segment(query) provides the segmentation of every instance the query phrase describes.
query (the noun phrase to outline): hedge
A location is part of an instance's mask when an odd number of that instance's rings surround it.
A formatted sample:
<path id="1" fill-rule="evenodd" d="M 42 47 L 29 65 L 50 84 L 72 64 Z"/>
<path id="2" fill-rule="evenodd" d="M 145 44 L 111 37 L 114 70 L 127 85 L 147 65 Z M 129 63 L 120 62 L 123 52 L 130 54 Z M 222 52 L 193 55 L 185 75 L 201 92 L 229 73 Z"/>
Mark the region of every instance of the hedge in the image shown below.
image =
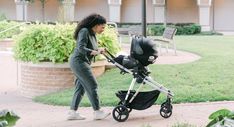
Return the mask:
<path id="1" fill-rule="evenodd" d="M 197 34 L 201 32 L 201 26 L 197 24 L 193 23 L 177 23 L 175 24 L 171 23 L 167 23 L 168 28 L 169 27 L 173 27 L 177 28 L 177 35 L 188 35 Z M 152 36 L 160 36 L 162 35 L 165 28 L 163 23 L 147 23 L 147 35 Z M 141 23 L 117 23 L 118 27 L 121 28 L 126 28 L 137 27 L 141 27 Z"/>
<path id="2" fill-rule="evenodd" d="M 167 25 L 167 27 L 172 27 L 177 29 L 177 31 L 176 35 L 190 35 L 197 34 L 201 32 L 201 26 L 196 24 L 170 24 L 172 25 Z M 160 36 L 162 35 L 165 28 L 164 25 L 149 25 L 147 31 L 148 35 L 153 36 Z"/>
<path id="3" fill-rule="evenodd" d="M 15 27 L 17 28 L 14 28 L 10 30 L 0 34 L 0 40 L 6 38 L 11 38 L 15 35 L 19 34 L 21 32 L 20 27 Z M 14 21 L 10 21 L 2 20 L 4 21 L 0 21 L 0 31 L 3 31 L 12 27 L 19 25 L 19 23 Z"/>
<path id="4" fill-rule="evenodd" d="M 28 27 L 20 34 L 15 38 L 16 42 L 16 46 L 14 48 L 14 54 L 15 58 L 21 61 L 28 62 L 38 63 L 39 62 L 46 62 L 61 63 L 68 62 L 70 55 L 73 51 L 75 47 L 76 43 L 74 39 L 73 38 L 73 34 L 76 27 L 75 24 L 64 24 L 66 25 L 58 24 L 54 25 L 42 24 L 37 24 L 35 25 L 31 25 Z M 113 33 L 116 30 L 110 30 L 113 28 L 106 28 L 106 30 L 104 30 L 109 32 L 104 32 L 103 34 L 98 36 L 98 38 L 102 43 L 106 43 L 106 45 L 110 46 L 107 48 L 110 48 L 111 52 L 115 54 L 119 49 L 118 43 L 117 40 L 117 34 Z"/>

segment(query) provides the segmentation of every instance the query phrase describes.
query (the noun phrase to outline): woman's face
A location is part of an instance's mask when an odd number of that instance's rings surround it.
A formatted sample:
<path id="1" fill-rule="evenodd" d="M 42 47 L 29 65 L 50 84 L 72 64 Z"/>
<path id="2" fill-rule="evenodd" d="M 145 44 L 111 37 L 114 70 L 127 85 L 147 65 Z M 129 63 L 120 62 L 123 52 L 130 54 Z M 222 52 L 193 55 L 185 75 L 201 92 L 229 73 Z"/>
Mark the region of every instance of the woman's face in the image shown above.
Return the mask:
<path id="1" fill-rule="evenodd" d="M 105 27 L 105 24 L 99 24 L 94 27 L 94 32 L 100 34 L 104 31 Z"/>

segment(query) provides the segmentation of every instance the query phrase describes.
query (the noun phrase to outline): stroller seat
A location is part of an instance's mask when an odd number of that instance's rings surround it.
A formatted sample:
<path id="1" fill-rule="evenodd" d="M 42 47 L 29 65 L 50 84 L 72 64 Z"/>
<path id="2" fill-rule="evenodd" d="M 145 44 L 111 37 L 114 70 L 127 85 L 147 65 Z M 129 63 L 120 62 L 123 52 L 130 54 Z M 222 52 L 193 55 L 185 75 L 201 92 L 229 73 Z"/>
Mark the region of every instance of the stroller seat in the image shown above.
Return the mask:
<path id="1" fill-rule="evenodd" d="M 130 54 L 129 56 L 119 55 L 119 56 L 114 58 L 114 61 L 118 63 L 124 67 L 140 74 L 144 73 L 143 74 L 147 75 L 150 73 L 147 67 L 149 64 L 153 64 L 156 60 L 158 56 L 158 54 L 155 43 L 149 39 L 142 37 L 136 36 L 132 38 Z"/>
<path id="2" fill-rule="evenodd" d="M 156 43 L 155 43 L 149 39 L 142 37 L 136 36 L 134 37 L 133 38 L 131 44 L 130 56 L 119 55 L 118 57 L 114 58 L 115 61 L 120 64 L 129 69 L 133 69 L 135 67 L 139 67 L 139 68 L 144 66 L 148 66 L 149 64 L 153 64 L 156 60 L 157 56 L 158 58 L 158 53 L 156 47 Z"/>
<path id="3" fill-rule="evenodd" d="M 149 64 L 153 64 L 156 60 L 157 56 L 158 58 L 157 46 L 156 48 L 156 43 L 155 43 L 151 40 L 147 38 L 137 36 L 133 37 L 131 44 L 130 55 L 130 57 L 131 57 L 139 61 L 139 63 L 143 66 L 148 66 Z"/>
<path id="4" fill-rule="evenodd" d="M 132 71 L 137 80 L 138 83 L 142 83 L 143 80 L 146 75 L 147 77 L 150 73 L 150 72 L 147 66 L 150 64 L 153 64 L 156 60 L 158 56 L 158 54 L 155 43 L 149 39 L 143 37 L 137 36 L 136 36 L 132 38 L 130 54 L 129 56 L 119 55 L 119 56 L 114 58 L 114 61 L 126 68 Z M 121 71 L 125 73 L 124 69 L 123 71 L 122 69 Z"/>

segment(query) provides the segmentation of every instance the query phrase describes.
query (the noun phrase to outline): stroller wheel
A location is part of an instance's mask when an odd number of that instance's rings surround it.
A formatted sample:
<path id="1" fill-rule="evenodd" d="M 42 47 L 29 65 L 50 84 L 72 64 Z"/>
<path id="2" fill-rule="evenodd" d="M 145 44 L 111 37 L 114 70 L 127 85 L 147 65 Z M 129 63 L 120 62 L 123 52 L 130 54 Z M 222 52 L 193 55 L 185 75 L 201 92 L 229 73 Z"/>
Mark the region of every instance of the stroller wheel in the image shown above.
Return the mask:
<path id="1" fill-rule="evenodd" d="M 121 101 L 117 104 L 119 105 L 123 105 L 123 102 Z"/>
<path id="2" fill-rule="evenodd" d="M 132 108 L 128 108 L 128 109 L 129 114 L 132 110 Z"/>
<path id="3" fill-rule="evenodd" d="M 127 120 L 129 115 L 129 111 L 128 110 L 125 106 L 120 105 L 116 107 L 115 107 L 112 112 L 112 115 L 115 120 L 119 122 L 123 122 Z"/>
<path id="4" fill-rule="evenodd" d="M 126 106 L 128 110 L 129 114 L 132 110 L 132 108 L 130 108 L 127 106 Z M 122 101 L 121 101 L 117 104 L 120 105 L 124 106 Z"/>
<path id="5" fill-rule="evenodd" d="M 168 104 L 168 102 L 165 102 L 161 104 L 161 108 L 167 105 L 171 105 L 170 106 L 172 111 L 173 107 L 171 104 Z"/>
<path id="6" fill-rule="evenodd" d="M 160 115 L 164 118 L 169 118 L 172 114 L 172 105 L 170 104 L 163 104 L 165 105 L 162 104 L 160 111 Z"/>

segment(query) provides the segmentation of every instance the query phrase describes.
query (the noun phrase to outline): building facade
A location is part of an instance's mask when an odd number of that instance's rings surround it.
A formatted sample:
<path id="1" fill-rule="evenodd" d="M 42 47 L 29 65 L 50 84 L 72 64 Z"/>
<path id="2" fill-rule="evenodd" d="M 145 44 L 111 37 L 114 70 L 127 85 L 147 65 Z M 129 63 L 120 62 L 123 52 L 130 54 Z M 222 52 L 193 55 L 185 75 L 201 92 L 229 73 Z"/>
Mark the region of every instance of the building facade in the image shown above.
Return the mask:
<path id="1" fill-rule="evenodd" d="M 141 22 L 141 8 L 142 0 L 64 0 L 63 2 L 59 2 L 59 0 L 47 0 L 44 9 L 44 13 L 43 13 L 41 4 L 38 0 L 34 0 L 34 2 L 30 3 L 27 2 L 24 4 L 23 0 L 0 0 L 0 13 L 2 13 L 10 20 L 22 20 L 33 21 L 42 20 L 54 22 L 59 20 L 72 21 L 78 21 L 91 13 L 99 13 L 105 17 L 110 21 L 114 22 L 131 23 Z M 208 31 L 212 30 L 219 31 L 234 31 L 234 0 L 147 0 L 147 23 L 161 23 L 165 22 L 172 23 L 196 23 L 202 25 L 202 31 Z"/>

